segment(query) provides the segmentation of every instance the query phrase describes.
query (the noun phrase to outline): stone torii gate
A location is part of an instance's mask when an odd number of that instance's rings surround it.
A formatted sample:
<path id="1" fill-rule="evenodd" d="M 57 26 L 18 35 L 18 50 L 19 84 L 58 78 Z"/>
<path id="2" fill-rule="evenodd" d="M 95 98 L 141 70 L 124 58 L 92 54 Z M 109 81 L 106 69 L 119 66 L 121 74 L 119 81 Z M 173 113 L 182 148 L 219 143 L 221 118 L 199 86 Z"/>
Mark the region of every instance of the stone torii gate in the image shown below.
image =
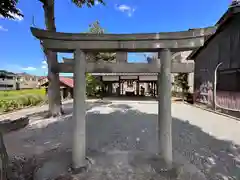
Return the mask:
<path id="1" fill-rule="evenodd" d="M 73 119 L 74 123 L 72 159 L 73 163 L 73 168 L 78 169 L 86 166 L 86 122 L 85 115 L 86 111 L 85 102 L 86 95 L 85 80 L 85 72 L 96 73 L 158 73 L 158 82 L 159 87 L 158 96 L 158 125 L 157 129 L 158 135 L 158 151 L 166 162 L 170 168 L 172 164 L 172 128 L 171 105 L 171 73 L 175 73 L 184 72 L 189 73 L 194 71 L 194 63 L 185 63 L 171 62 L 171 57 L 173 52 L 192 50 L 203 45 L 206 36 L 211 34 L 211 28 L 192 29 L 187 31 L 162 33 L 142 34 L 101 34 L 101 35 L 82 33 L 79 34 L 52 32 L 35 28 L 31 28 L 32 34 L 40 40 L 44 47 L 50 51 L 61 52 L 74 52 L 74 58 L 73 63 L 59 63 L 58 66 L 59 72 L 74 72 L 74 96 Z M 121 61 L 116 63 L 100 62 L 86 62 L 86 52 L 158 52 L 160 62 L 156 64 L 134 63 L 122 63 Z"/>

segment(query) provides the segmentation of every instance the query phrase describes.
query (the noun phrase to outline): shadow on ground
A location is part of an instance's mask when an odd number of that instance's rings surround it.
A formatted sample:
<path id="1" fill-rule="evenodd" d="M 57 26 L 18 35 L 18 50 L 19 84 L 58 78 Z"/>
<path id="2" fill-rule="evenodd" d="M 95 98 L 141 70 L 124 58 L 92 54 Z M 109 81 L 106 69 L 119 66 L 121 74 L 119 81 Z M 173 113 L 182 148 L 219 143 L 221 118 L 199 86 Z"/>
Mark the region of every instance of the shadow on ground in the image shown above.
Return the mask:
<path id="1" fill-rule="evenodd" d="M 157 114 L 148 114 L 135 110 L 131 106 L 124 104 L 101 103 L 88 104 L 88 109 L 94 109 L 94 107 L 109 107 L 116 110 L 109 112 L 101 113 L 98 111 L 91 111 L 86 115 L 87 133 L 87 155 L 96 153 L 122 151 L 127 152 L 137 151 L 151 153 L 156 153 L 157 149 L 156 131 L 157 123 Z M 173 135 L 173 146 L 174 150 L 183 155 L 187 160 L 193 164 L 204 173 L 207 179 L 213 180 L 222 179 L 235 180 L 240 178 L 240 147 L 231 142 L 217 139 L 204 132 L 198 127 L 192 125 L 181 119 L 173 118 L 173 125 L 172 129 Z M 71 109 L 69 104 L 68 114 L 61 119 L 53 120 L 48 120 L 47 124 L 43 125 L 28 127 L 18 131 L 10 133 L 5 136 L 5 141 L 9 155 L 23 154 L 25 156 L 30 156 L 34 154 L 42 155 L 52 149 L 57 149 L 64 150 L 71 149 L 72 135 L 73 128 L 72 125 Z"/>
<path id="2" fill-rule="evenodd" d="M 102 99 L 107 100 L 123 101 L 157 101 L 157 97 L 149 96 L 118 96 L 114 97 L 114 96 L 112 97 L 105 97 Z"/>
<path id="3" fill-rule="evenodd" d="M 104 105 L 110 104 L 113 102 L 109 101 L 105 101 L 100 100 L 93 102 L 86 102 L 87 106 L 86 110 L 88 110 L 94 107 Z M 37 113 L 28 114 L 28 117 L 31 118 L 46 119 L 50 118 L 48 116 L 48 110 L 44 110 L 46 111 L 37 112 Z M 63 110 L 63 114 L 64 112 L 63 116 L 69 115 L 73 113 L 73 102 L 68 102 L 70 103 L 66 103 L 62 106 L 64 107 Z"/>

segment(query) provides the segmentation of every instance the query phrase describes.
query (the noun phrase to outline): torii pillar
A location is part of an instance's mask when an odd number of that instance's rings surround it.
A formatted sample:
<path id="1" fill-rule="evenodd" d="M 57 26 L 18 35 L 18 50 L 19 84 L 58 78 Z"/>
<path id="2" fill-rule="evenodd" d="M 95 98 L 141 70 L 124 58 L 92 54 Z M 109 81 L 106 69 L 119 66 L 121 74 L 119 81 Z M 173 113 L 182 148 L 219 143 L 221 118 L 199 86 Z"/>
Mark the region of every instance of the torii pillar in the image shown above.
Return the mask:
<path id="1" fill-rule="evenodd" d="M 78 49 L 74 52 L 74 89 L 73 110 L 73 140 L 72 157 L 73 167 L 75 171 L 81 170 L 81 169 L 86 167 L 87 163 L 85 158 L 86 156 L 86 107 L 85 103 L 86 95 L 86 81 L 85 77 L 86 63 L 86 56 L 84 52 Z"/>
<path id="2" fill-rule="evenodd" d="M 159 152 L 162 156 L 166 163 L 168 167 L 168 168 L 172 168 L 172 126 L 171 105 L 171 51 L 168 49 L 162 49 L 159 53 L 160 62 L 161 66 L 161 73 L 158 73 L 158 138 Z"/>

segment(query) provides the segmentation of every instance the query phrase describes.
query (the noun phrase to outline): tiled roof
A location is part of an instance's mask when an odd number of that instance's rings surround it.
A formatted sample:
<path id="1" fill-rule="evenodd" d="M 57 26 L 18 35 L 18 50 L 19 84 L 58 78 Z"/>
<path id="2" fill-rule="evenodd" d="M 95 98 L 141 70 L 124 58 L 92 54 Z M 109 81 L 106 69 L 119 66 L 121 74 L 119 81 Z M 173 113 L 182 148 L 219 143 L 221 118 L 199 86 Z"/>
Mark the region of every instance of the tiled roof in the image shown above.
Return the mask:
<path id="1" fill-rule="evenodd" d="M 66 85 L 67 86 L 71 87 L 72 89 L 74 87 L 74 83 L 72 78 L 66 77 L 60 77 L 60 82 Z"/>
<path id="2" fill-rule="evenodd" d="M 4 70 L 0 70 L 0 75 L 14 76 L 17 75 L 15 73 Z"/>
<path id="3" fill-rule="evenodd" d="M 61 83 L 69 87 L 73 88 L 74 86 L 73 78 L 69 77 L 64 77 L 60 76 L 59 79 Z M 46 85 L 45 84 L 49 82 L 47 81 L 45 82 L 40 86 Z"/>
<path id="4" fill-rule="evenodd" d="M 39 79 L 40 80 L 47 78 L 47 76 L 40 76 Z"/>

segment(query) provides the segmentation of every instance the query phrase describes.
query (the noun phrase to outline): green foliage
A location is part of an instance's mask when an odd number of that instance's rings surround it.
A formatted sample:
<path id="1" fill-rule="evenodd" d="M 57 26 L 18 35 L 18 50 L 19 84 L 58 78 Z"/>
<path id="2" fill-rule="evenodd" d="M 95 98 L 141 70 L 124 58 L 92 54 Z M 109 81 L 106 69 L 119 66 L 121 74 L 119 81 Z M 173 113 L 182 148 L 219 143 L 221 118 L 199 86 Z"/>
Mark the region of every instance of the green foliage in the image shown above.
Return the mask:
<path id="1" fill-rule="evenodd" d="M 36 95 L 45 95 L 45 89 L 43 88 L 41 89 L 34 89 L 18 90 L 14 90 L 0 91 L 0 99 L 3 99 L 5 97 L 10 97 L 23 95 L 27 95 L 31 94 Z"/>
<path id="2" fill-rule="evenodd" d="M 16 6 L 18 2 L 18 0 L 4 0 L 0 2 L 0 16 L 5 17 L 3 18 L 15 19 L 15 17 L 16 15 L 22 17 L 23 17 L 23 16 L 20 11 Z"/>
<path id="3" fill-rule="evenodd" d="M 42 103 L 46 102 L 46 98 L 45 91 L 44 89 L 31 89 L 29 90 L 24 90 L 0 91 L 0 112 L 7 112 L 22 108 L 31 106 L 35 106 Z"/>
<path id="4" fill-rule="evenodd" d="M 0 112 L 7 112 L 12 111 L 18 109 L 25 108 L 23 107 L 35 106 L 39 104 L 44 102 L 46 97 L 45 96 L 33 95 L 22 95 L 24 96 L 14 97 L 13 99 L 13 97 L 2 99 L 0 101 Z"/>
<path id="5" fill-rule="evenodd" d="M 96 0 L 98 1 L 94 0 L 72 0 L 73 3 L 77 6 L 81 8 L 83 5 L 87 5 L 87 7 L 91 7 L 96 5 L 98 3 L 105 5 L 104 1 L 102 0 Z"/>
<path id="6" fill-rule="evenodd" d="M 87 74 L 86 77 L 86 86 L 87 96 L 98 96 L 100 92 L 101 85 L 102 85 L 100 80 L 90 74 Z M 116 53 L 112 53 L 104 52 L 105 53 L 99 52 L 95 52 L 97 53 L 92 53 L 87 55 L 87 60 L 89 61 L 93 61 L 95 62 L 100 60 L 107 61 L 112 61 L 116 60 Z M 99 35 L 104 33 L 106 31 L 99 25 L 101 24 L 97 21 L 95 21 L 95 22 L 89 25 L 89 28 L 88 33 L 97 34 Z"/>
<path id="7" fill-rule="evenodd" d="M 111 62 L 116 60 L 116 53 L 102 52 L 97 52 L 93 53 L 87 55 L 87 60 L 89 61 L 93 61 L 95 62 L 101 60 Z M 95 22 L 89 25 L 88 33 L 96 34 L 100 35 L 105 33 L 105 31 L 101 26 L 99 22 L 100 21 L 95 21 Z"/>
<path id="8" fill-rule="evenodd" d="M 105 30 L 101 27 L 99 21 L 95 21 L 95 22 L 89 25 L 89 28 L 88 33 L 97 34 L 104 34 Z"/>
<path id="9" fill-rule="evenodd" d="M 87 96 L 97 96 L 99 93 L 99 89 L 100 89 L 102 84 L 100 80 L 88 73 L 86 75 L 86 88 Z"/>
<path id="10" fill-rule="evenodd" d="M 188 83 L 188 73 L 177 73 L 179 74 L 175 76 L 174 79 L 174 84 L 182 89 L 182 91 L 184 95 L 185 96 L 188 92 L 189 88 Z"/>

